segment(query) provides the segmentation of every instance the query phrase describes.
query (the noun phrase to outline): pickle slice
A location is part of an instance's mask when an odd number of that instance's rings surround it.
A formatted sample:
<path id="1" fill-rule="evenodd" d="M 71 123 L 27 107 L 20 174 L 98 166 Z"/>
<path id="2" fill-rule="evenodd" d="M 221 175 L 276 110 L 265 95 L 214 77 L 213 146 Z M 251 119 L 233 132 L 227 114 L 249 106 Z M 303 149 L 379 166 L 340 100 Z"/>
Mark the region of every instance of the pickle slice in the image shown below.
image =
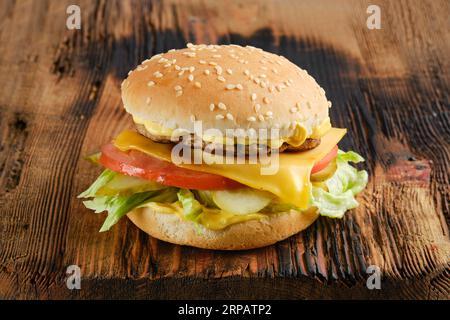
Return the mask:
<path id="1" fill-rule="evenodd" d="M 264 191 L 257 190 L 249 188 L 240 188 L 242 189 L 230 190 L 212 191 L 212 198 L 215 204 L 221 209 L 227 212 L 237 214 L 243 215 L 258 212 L 265 207 L 271 202 L 274 197 L 271 193 Z"/>

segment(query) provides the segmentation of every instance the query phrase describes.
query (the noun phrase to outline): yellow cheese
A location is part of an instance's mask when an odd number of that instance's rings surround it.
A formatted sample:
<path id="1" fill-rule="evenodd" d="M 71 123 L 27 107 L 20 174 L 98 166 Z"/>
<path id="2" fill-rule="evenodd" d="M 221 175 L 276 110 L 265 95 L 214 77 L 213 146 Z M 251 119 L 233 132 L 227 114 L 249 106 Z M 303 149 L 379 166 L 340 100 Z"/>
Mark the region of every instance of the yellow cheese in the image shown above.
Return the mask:
<path id="1" fill-rule="evenodd" d="M 220 230 L 225 228 L 233 224 L 251 220 L 255 220 L 267 218 L 269 217 L 265 214 L 257 213 L 253 213 L 245 215 L 237 215 L 226 212 L 216 209 L 212 209 L 204 207 L 201 214 L 200 214 L 198 222 L 208 229 L 215 230 Z M 177 202 L 171 204 L 150 202 L 144 206 L 149 207 L 156 212 L 167 214 L 175 214 L 182 219 L 186 219 L 185 218 L 181 205 Z"/>
<path id="2" fill-rule="evenodd" d="M 268 191 L 279 197 L 284 202 L 292 204 L 301 209 L 308 209 L 311 186 L 310 177 L 311 170 L 315 163 L 321 159 L 330 152 L 333 147 L 341 140 L 347 129 L 331 128 L 321 139 L 320 145 L 311 150 L 294 153 L 279 153 L 279 167 L 276 173 L 272 175 L 261 175 L 262 164 L 212 164 L 208 165 L 204 164 L 180 164 L 179 166 L 188 169 L 220 175 L 239 182 L 253 188 Z M 124 131 L 115 139 L 114 143 L 116 147 L 123 151 L 132 150 L 138 150 L 151 156 L 167 161 L 171 162 L 171 153 L 172 145 L 157 143 L 133 131 Z"/>

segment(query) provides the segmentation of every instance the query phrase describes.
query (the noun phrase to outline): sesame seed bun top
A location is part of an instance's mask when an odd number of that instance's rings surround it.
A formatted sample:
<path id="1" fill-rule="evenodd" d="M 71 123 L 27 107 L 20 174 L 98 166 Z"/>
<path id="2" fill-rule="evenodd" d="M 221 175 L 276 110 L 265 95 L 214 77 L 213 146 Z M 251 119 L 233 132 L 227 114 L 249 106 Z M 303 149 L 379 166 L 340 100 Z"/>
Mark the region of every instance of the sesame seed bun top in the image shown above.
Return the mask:
<path id="1" fill-rule="evenodd" d="M 213 128 L 220 130 L 224 135 L 226 129 L 263 129 L 280 128 L 282 136 L 287 137 L 294 134 L 296 126 L 300 124 L 311 134 L 314 128 L 328 120 L 328 110 L 331 104 L 327 99 L 324 91 L 308 73 L 283 57 L 250 46 L 244 47 L 236 45 L 196 45 L 188 44 L 187 48 L 156 55 L 145 61 L 132 71 L 122 85 L 122 98 L 126 111 L 132 115 L 136 123 L 151 123 L 168 130 L 180 128 L 192 131 L 194 120 L 202 121 L 203 130 Z"/>

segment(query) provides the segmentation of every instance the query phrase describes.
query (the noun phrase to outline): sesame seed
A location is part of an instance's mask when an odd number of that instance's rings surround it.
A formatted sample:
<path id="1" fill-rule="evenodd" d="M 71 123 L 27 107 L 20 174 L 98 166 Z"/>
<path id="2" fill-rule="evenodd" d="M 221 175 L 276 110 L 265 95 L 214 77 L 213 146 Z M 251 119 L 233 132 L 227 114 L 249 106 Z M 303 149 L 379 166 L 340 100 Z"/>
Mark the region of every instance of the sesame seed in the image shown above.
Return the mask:
<path id="1" fill-rule="evenodd" d="M 137 67 L 137 71 L 141 71 L 147 69 L 148 65 L 143 65 L 145 66 L 139 66 Z"/>
<path id="2" fill-rule="evenodd" d="M 253 81 L 254 83 L 259 84 L 260 82 L 261 81 L 257 78 L 254 78 Z"/>
<path id="3" fill-rule="evenodd" d="M 262 81 L 261 81 L 259 85 L 261 86 L 259 87 L 266 88 L 267 87 L 266 82 Z"/>
<path id="4" fill-rule="evenodd" d="M 161 72 L 157 71 L 154 73 L 153 74 L 156 78 L 160 78 L 164 76 L 163 75 Z"/>
<path id="5" fill-rule="evenodd" d="M 263 70 L 267 70 L 268 68 L 264 66 L 259 67 Z"/>
<path id="6" fill-rule="evenodd" d="M 129 76 L 132 72 L 131 69 L 128 73 Z"/>
<path id="7" fill-rule="evenodd" d="M 247 121 L 254 122 L 256 121 L 256 118 L 253 116 L 251 116 L 247 118 Z"/>
<path id="8" fill-rule="evenodd" d="M 245 60 L 244 59 L 240 59 L 239 62 L 240 63 L 244 64 L 245 62 Z"/>
<path id="9" fill-rule="evenodd" d="M 269 111 L 267 111 L 266 114 L 266 116 L 271 117 L 273 116 L 273 112 Z"/>
<path id="10" fill-rule="evenodd" d="M 255 112 L 259 112 L 259 111 L 261 108 L 260 104 L 255 104 L 254 108 L 255 110 Z"/>
<path id="11" fill-rule="evenodd" d="M 293 107 L 291 108 L 290 109 L 291 114 L 292 113 L 296 113 L 298 111 L 297 107 Z"/>
<path id="12" fill-rule="evenodd" d="M 275 62 L 279 65 L 282 65 L 282 62 L 278 60 Z"/>
<path id="13" fill-rule="evenodd" d="M 191 73 L 188 77 L 188 79 L 191 83 L 194 79 L 194 77 Z"/>
<path id="14" fill-rule="evenodd" d="M 261 74 L 260 77 L 262 78 L 266 78 L 267 77 L 266 74 Z"/>
<path id="15" fill-rule="evenodd" d="M 210 73 L 211 72 L 207 69 L 205 69 L 204 72 L 205 75 L 209 75 Z"/>
<path id="16" fill-rule="evenodd" d="M 289 88 L 291 85 L 291 83 L 289 81 L 285 81 L 285 83 Z"/>
<path id="17" fill-rule="evenodd" d="M 272 92 L 276 89 L 275 88 L 274 86 L 270 86 L 269 89 L 270 92 Z"/>
<path id="18" fill-rule="evenodd" d="M 218 116 L 217 114 L 215 118 L 218 120 L 220 120 L 224 119 L 224 116 L 220 114 L 218 114 Z"/>
<path id="19" fill-rule="evenodd" d="M 161 54 L 156 54 L 158 55 L 155 55 L 149 59 L 152 60 L 157 59 L 161 57 Z"/>
<path id="20" fill-rule="evenodd" d="M 331 108 L 332 106 L 332 102 L 330 101 L 327 102 L 328 108 Z"/>
<path id="21" fill-rule="evenodd" d="M 148 97 L 146 99 L 146 104 L 149 105 L 151 101 L 151 99 L 152 98 Z"/>
<path id="22" fill-rule="evenodd" d="M 218 106 L 218 108 L 222 110 L 226 110 L 227 109 L 225 104 L 221 102 L 219 102 L 217 106 Z"/>
<path id="23" fill-rule="evenodd" d="M 269 104 L 270 102 L 269 98 L 268 97 L 264 97 L 263 100 L 263 101 L 265 104 Z"/>
<path id="24" fill-rule="evenodd" d="M 200 60 L 199 63 L 204 65 L 204 64 L 208 63 L 204 60 Z"/>
<path id="25" fill-rule="evenodd" d="M 170 63 L 168 63 L 164 65 L 164 68 L 167 68 L 171 66 L 173 64 Z"/>
<path id="26" fill-rule="evenodd" d="M 209 106 L 210 111 L 214 111 L 215 107 L 215 106 L 212 102 Z"/>
<path id="27" fill-rule="evenodd" d="M 245 70 L 244 73 L 244 74 L 248 76 L 250 73 L 250 71 L 249 70 Z"/>
<path id="28" fill-rule="evenodd" d="M 296 103 L 297 108 L 301 108 L 301 103 L 299 102 Z"/>
<path id="29" fill-rule="evenodd" d="M 236 87 L 238 90 L 243 90 L 243 86 L 241 84 L 237 84 Z"/>
<path id="30" fill-rule="evenodd" d="M 177 60 L 176 59 L 172 59 L 171 62 L 173 64 L 175 64 Z"/>
<path id="31" fill-rule="evenodd" d="M 258 119 L 262 122 L 265 120 L 263 115 L 259 114 L 261 115 L 258 115 Z"/>
<path id="32" fill-rule="evenodd" d="M 191 122 L 195 122 L 196 118 L 195 115 L 191 115 L 190 118 Z"/>
<path id="33" fill-rule="evenodd" d="M 273 73 L 278 74 L 278 70 L 275 68 L 273 68 L 272 71 Z"/>
<path id="34" fill-rule="evenodd" d="M 175 92 L 176 91 L 182 90 L 182 87 L 180 85 L 176 85 L 174 88 Z"/>
<path id="35" fill-rule="evenodd" d="M 217 79 L 222 82 L 225 82 L 227 80 L 223 77 L 221 76 L 220 75 Z"/>
<path id="36" fill-rule="evenodd" d="M 202 87 L 201 83 L 197 81 L 198 82 L 195 82 L 194 86 L 198 88 L 201 88 Z"/>
<path id="37" fill-rule="evenodd" d="M 214 58 L 221 58 L 221 55 L 220 54 L 216 54 L 211 56 Z"/>
<path id="38" fill-rule="evenodd" d="M 183 55 L 185 55 L 189 57 L 195 57 L 196 55 L 196 53 L 194 52 L 183 52 Z"/>
<path id="39" fill-rule="evenodd" d="M 227 84 L 226 87 L 227 90 L 232 90 L 236 88 L 237 87 L 233 84 Z"/>
<path id="40" fill-rule="evenodd" d="M 217 75 L 221 75 L 222 73 L 222 68 L 219 66 L 215 66 L 215 68 Z"/>
<path id="41" fill-rule="evenodd" d="M 213 66 L 217 66 L 217 63 L 215 62 L 209 62 L 209 65 Z"/>
<path id="42" fill-rule="evenodd" d="M 166 58 L 160 58 L 158 61 L 158 63 L 164 63 L 168 61 Z"/>
<path id="43" fill-rule="evenodd" d="M 176 95 L 175 93 L 176 97 L 177 97 L 181 96 L 183 93 L 183 91 L 181 90 L 176 91 Z"/>
<path id="44" fill-rule="evenodd" d="M 189 72 L 191 73 L 195 71 L 195 67 L 194 66 L 190 66 L 192 67 L 189 67 Z"/>
<path id="45" fill-rule="evenodd" d="M 182 70 L 178 73 L 179 78 L 180 77 L 184 74 L 184 72 L 186 71 Z"/>
<path id="46" fill-rule="evenodd" d="M 254 101 L 257 99 L 257 94 L 256 93 L 252 93 L 251 96 L 251 100 Z"/>
<path id="47" fill-rule="evenodd" d="M 175 65 L 175 70 L 179 71 L 181 68 L 179 65 Z"/>
<path id="48" fill-rule="evenodd" d="M 306 104 L 308 109 L 311 109 L 311 105 L 309 101 L 307 101 Z"/>
<path id="49" fill-rule="evenodd" d="M 232 114 L 228 113 L 227 112 L 226 117 L 227 119 L 232 121 L 233 119 L 234 121 L 234 116 L 233 118 Z"/>
<path id="50" fill-rule="evenodd" d="M 191 48 L 195 46 L 191 43 L 187 43 L 187 48 Z"/>
<path id="51" fill-rule="evenodd" d="M 231 69 L 227 69 L 226 72 L 231 75 L 233 72 Z"/>
<path id="52" fill-rule="evenodd" d="M 148 87 L 151 87 L 155 85 L 155 82 L 153 81 L 149 81 L 147 84 Z"/>

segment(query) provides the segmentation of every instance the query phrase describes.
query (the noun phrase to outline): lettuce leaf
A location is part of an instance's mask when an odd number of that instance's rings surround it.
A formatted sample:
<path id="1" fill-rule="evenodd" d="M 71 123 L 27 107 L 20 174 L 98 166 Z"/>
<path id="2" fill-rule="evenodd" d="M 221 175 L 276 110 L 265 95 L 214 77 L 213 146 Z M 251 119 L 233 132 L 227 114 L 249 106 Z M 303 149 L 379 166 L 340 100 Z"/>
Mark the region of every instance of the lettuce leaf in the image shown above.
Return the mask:
<path id="1" fill-rule="evenodd" d="M 96 194 L 98 190 L 110 182 L 118 173 L 108 169 L 105 169 L 95 181 L 91 184 L 89 188 L 80 194 L 79 193 L 78 198 L 86 198 L 95 197 Z"/>
<path id="2" fill-rule="evenodd" d="M 176 192 L 175 188 L 166 188 L 168 189 L 137 193 L 130 196 L 116 195 L 118 196 L 104 196 L 96 197 L 91 200 L 83 201 L 84 205 L 89 209 L 94 210 L 97 214 L 107 210 L 108 214 L 100 230 L 102 232 L 109 230 L 114 225 L 126 214 L 134 209 L 142 206 L 149 202 L 171 202 L 176 201 Z"/>
<path id="3" fill-rule="evenodd" d="M 186 189 L 180 189 L 177 194 L 178 199 L 183 207 L 184 217 L 188 220 L 196 222 L 199 216 L 202 212 L 203 211 L 203 207 L 201 203 L 197 200 L 195 199 L 194 195 L 190 190 Z"/>
<path id="4" fill-rule="evenodd" d="M 339 150 L 336 160 L 337 166 L 337 170 L 331 178 L 325 181 L 328 191 L 316 186 L 312 186 L 312 205 L 317 207 L 321 215 L 333 218 L 342 218 L 345 212 L 358 206 L 358 203 L 355 198 L 355 195 L 364 189 L 368 181 L 368 173 L 364 170 L 358 170 L 350 165 L 349 162 L 358 163 L 364 161 L 362 157 L 353 151 L 345 152 Z"/>

